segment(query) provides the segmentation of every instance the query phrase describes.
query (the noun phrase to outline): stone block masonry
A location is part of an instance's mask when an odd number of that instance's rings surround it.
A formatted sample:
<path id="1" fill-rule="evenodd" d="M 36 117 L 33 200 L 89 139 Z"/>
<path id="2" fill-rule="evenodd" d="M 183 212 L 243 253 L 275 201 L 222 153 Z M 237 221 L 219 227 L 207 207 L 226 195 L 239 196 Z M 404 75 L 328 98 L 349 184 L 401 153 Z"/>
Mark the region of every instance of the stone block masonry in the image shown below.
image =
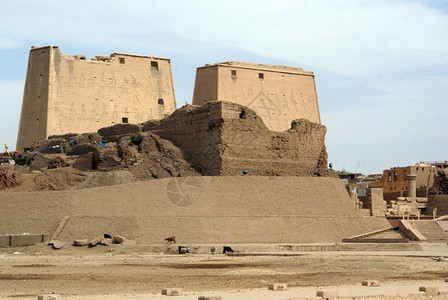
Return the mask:
<path id="1" fill-rule="evenodd" d="M 232 61 L 204 65 L 197 69 L 193 100 L 193 104 L 200 105 L 208 102 L 221 101 L 231 101 L 251 108 L 262 118 L 268 128 L 275 131 L 283 131 L 289 129 L 293 120 L 303 118 L 321 125 L 321 121 L 314 76 L 313 72 L 303 70 L 303 68 Z"/>
<path id="2" fill-rule="evenodd" d="M 46 242 L 48 238 L 48 234 L 25 234 L 21 235 L 0 235 L 0 247 L 15 247 L 26 246 Z"/>
<path id="3" fill-rule="evenodd" d="M 98 56 L 88 61 L 84 55 L 63 55 L 57 46 L 33 47 L 30 51 L 17 144 L 17 150 L 31 146 L 35 140 L 42 140 L 52 135 L 59 135 L 69 133 L 82 133 L 95 131 L 102 127 L 109 126 L 120 123 L 138 123 L 153 119 L 160 119 L 173 112 L 176 108 L 176 102 L 170 62 L 168 58 L 122 53 L 113 53 L 109 56 Z"/>

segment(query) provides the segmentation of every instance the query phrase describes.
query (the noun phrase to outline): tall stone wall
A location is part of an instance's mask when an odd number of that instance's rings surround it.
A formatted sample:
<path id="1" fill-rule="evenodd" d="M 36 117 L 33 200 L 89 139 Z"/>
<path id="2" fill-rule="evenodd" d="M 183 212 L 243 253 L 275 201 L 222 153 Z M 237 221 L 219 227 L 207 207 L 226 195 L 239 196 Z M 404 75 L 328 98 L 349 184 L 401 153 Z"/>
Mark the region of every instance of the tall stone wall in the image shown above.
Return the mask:
<path id="1" fill-rule="evenodd" d="M 82 133 L 95 131 L 102 127 L 120 123 L 139 123 L 151 119 L 160 119 L 173 112 L 176 108 L 176 103 L 170 61 L 166 58 L 120 53 L 114 53 L 109 56 L 98 56 L 91 60 L 86 60 L 85 55 L 63 55 L 57 46 L 47 46 L 43 47 L 33 47 L 30 52 L 17 145 L 17 149 L 31 146 L 35 140 L 40 140 L 52 135 L 60 135 L 68 133 Z"/>
<path id="2" fill-rule="evenodd" d="M 231 101 L 251 108 L 261 117 L 268 128 L 275 131 L 283 131 L 289 129 L 293 120 L 303 118 L 315 123 L 321 124 L 318 101 L 315 84 L 314 74 L 301 68 L 240 62 L 232 61 L 203 66 L 197 69 L 193 100 L 193 104 L 200 105 L 206 102 L 217 101 Z"/>
<path id="3" fill-rule="evenodd" d="M 186 159 L 190 161 L 202 175 L 240 175 L 244 173 L 251 175 L 308 176 L 324 176 L 328 174 L 325 140 L 326 127 L 303 119 L 293 121 L 290 129 L 283 132 L 270 131 L 265 125 L 262 120 L 253 110 L 238 104 L 224 101 L 208 103 L 202 106 L 189 106 L 181 108 L 164 120 L 146 122 L 143 126 L 143 131 L 153 131 L 161 137 L 172 142 L 181 149 Z"/>

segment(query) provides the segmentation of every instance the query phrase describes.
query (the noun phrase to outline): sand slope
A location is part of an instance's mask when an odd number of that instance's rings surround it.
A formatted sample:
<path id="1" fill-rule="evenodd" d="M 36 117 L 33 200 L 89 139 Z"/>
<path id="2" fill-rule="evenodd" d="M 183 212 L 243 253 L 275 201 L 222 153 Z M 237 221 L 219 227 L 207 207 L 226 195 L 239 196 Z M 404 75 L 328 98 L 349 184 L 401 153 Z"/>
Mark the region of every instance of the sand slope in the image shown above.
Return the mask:
<path id="1" fill-rule="evenodd" d="M 119 185 L 65 191 L 0 193 L 0 234 L 25 232 L 36 233 L 47 232 L 52 235 L 63 216 L 71 216 L 59 238 L 65 241 L 71 241 L 76 238 L 91 238 L 104 233 L 120 234 L 135 239 L 140 243 L 163 243 L 165 237 L 174 236 L 181 243 L 293 243 L 338 242 L 341 238 L 389 227 L 386 218 L 361 217 L 354 210 L 342 182 L 337 178 L 313 177 L 220 176 L 222 177 L 183 177 L 162 179 Z"/>

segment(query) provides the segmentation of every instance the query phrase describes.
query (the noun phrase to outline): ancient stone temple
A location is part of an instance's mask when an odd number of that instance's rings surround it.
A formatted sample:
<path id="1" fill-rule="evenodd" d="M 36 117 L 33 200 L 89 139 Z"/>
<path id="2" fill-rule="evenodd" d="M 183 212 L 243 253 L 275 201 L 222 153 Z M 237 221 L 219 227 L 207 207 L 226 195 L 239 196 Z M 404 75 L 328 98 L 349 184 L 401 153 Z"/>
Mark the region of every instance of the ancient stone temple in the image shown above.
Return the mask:
<path id="1" fill-rule="evenodd" d="M 122 53 L 113 53 L 109 56 L 98 56 L 88 61 L 85 55 L 63 55 L 57 46 L 49 46 L 39 47 L 33 46 L 30 51 L 17 144 L 18 150 L 32 145 L 34 141 L 44 139 L 52 135 L 58 135 L 68 133 L 78 133 L 93 132 L 103 127 L 121 123 L 138 123 L 153 119 L 160 119 L 173 112 L 176 108 L 176 102 L 170 60 L 165 58 Z"/>
<path id="2" fill-rule="evenodd" d="M 278 131 L 288 130 L 293 120 L 304 118 L 314 123 L 321 124 L 319 108 L 314 76 L 313 72 L 305 71 L 301 68 L 275 65 L 259 64 L 243 62 L 231 61 L 213 64 L 208 64 L 197 69 L 193 100 L 193 104 L 198 105 L 208 102 L 225 100 L 246 106 L 254 110 L 263 120 L 269 130 Z"/>

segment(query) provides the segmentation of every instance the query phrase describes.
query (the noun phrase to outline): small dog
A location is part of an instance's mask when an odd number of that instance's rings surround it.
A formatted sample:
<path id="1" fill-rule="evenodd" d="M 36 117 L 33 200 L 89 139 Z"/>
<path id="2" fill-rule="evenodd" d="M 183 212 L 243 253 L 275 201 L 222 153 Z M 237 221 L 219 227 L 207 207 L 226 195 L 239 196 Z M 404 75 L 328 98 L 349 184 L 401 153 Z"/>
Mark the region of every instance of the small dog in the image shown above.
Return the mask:
<path id="1" fill-rule="evenodd" d="M 173 237 L 169 237 L 165 238 L 165 241 L 167 241 L 167 244 L 171 244 L 172 243 L 176 244 L 176 241 L 175 236 L 171 236 Z"/>

